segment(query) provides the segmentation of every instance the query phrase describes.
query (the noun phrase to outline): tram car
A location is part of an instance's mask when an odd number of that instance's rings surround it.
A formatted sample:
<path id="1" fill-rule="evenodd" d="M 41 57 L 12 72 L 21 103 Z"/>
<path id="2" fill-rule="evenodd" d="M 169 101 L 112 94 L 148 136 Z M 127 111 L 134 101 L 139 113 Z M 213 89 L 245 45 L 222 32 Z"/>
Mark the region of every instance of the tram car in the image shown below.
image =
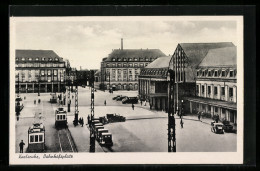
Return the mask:
<path id="1" fill-rule="evenodd" d="M 45 126 L 41 123 L 34 123 L 30 128 L 29 126 L 28 133 L 28 147 L 27 151 L 30 152 L 43 152 L 45 149 Z"/>
<path id="2" fill-rule="evenodd" d="M 103 133 L 108 133 L 108 129 L 98 129 L 97 132 L 96 137 L 99 142 L 102 134 Z"/>
<path id="3" fill-rule="evenodd" d="M 104 129 L 104 126 L 96 126 L 94 132 L 95 130 L 96 136 L 97 134 L 99 129 Z"/>
<path id="4" fill-rule="evenodd" d="M 113 146 L 112 135 L 112 134 L 107 132 L 103 132 L 101 135 L 100 140 L 100 144 L 103 146 L 109 146 L 107 147 Z"/>
<path id="5" fill-rule="evenodd" d="M 55 112 L 55 127 L 67 127 L 67 112 L 63 109 L 65 108 L 59 107 Z"/>

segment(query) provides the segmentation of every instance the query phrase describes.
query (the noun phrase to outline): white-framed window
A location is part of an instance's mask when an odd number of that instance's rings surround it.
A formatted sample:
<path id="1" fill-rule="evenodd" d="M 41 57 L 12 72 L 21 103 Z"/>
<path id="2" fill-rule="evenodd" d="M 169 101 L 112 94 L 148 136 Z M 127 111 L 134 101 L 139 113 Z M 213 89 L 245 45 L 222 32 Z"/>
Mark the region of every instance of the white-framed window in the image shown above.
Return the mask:
<path id="1" fill-rule="evenodd" d="M 135 62 L 134 67 L 138 67 L 138 63 L 136 63 Z"/>
<path id="2" fill-rule="evenodd" d="M 218 71 L 216 69 L 214 72 L 214 77 L 218 77 Z"/>
<path id="3" fill-rule="evenodd" d="M 140 67 L 144 67 L 144 64 L 142 63 L 141 62 Z"/>
<path id="4" fill-rule="evenodd" d="M 58 70 L 54 70 L 54 74 L 56 77 L 58 72 L 56 71 Z"/>
<path id="5" fill-rule="evenodd" d="M 234 71 L 232 70 L 230 70 L 229 75 L 229 77 L 234 77 Z"/>
<path id="6" fill-rule="evenodd" d="M 44 141 L 44 139 L 43 134 L 38 134 L 40 135 L 36 134 L 32 134 L 31 136 L 30 134 L 29 142 L 32 143 L 40 143 Z"/>
<path id="7" fill-rule="evenodd" d="M 134 61 L 138 61 L 138 59 L 136 58 L 134 58 Z"/>
<path id="8" fill-rule="evenodd" d="M 32 58 L 29 58 L 29 61 L 32 61 Z"/>
<path id="9" fill-rule="evenodd" d="M 116 59 L 114 58 L 112 58 L 112 61 L 116 61 Z"/>
<path id="10" fill-rule="evenodd" d="M 52 75 L 51 74 L 51 70 L 48 70 L 48 76 Z"/>
<path id="11" fill-rule="evenodd" d="M 130 61 L 132 61 L 132 58 L 127 59 Z"/>
<path id="12" fill-rule="evenodd" d="M 131 63 L 129 63 L 129 67 L 133 67 L 133 64 Z"/>
<path id="13" fill-rule="evenodd" d="M 208 77 L 211 77 L 212 75 L 212 71 L 210 69 L 208 72 Z"/>
<path id="14" fill-rule="evenodd" d="M 37 57 L 36 60 L 37 61 L 40 59 Z"/>
<path id="15" fill-rule="evenodd" d="M 45 74 L 44 70 L 41 70 L 41 75 L 44 76 Z"/>
<path id="16" fill-rule="evenodd" d="M 221 72 L 221 77 L 226 77 L 226 72 L 227 71 L 223 70 Z"/>
<path id="17" fill-rule="evenodd" d="M 23 61 L 26 59 L 23 57 L 22 60 Z"/>

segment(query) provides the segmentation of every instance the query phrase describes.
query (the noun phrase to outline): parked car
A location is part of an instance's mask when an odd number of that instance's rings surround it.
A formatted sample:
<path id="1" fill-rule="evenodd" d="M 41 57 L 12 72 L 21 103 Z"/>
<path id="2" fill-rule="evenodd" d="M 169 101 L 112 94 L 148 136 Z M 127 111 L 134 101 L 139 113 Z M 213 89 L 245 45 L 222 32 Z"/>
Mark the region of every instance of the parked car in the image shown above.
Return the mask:
<path id="1" fill-rule="evenodd" d="M 128 103 L 133 104 L 137 104 L 138 102 L 138 98 L 136 97 L 126 97 L 128 98 L 124 98 L 122 101 L 122 104 L 127 104 Z"/>
<path id="2" fill-rule="evenodd" d="M 233 127 L 230 123 L 229 121 L 224 121 L 222 122 L 224 126 L 224 130 L 225 132 L 229 132 L 233 131 Z"/>
<path id="3" fill-rule="evenodd" d="M 118 95 L 114 97 L 113 96 L 112 100 L 116 100 L 116 99 L 121 96 L 123 95 Z"/>
<path id="4" fill-rule="evenodd" d="M 128 96 L 121 96 L 117 98 L 116 101 L 121 101 Z"/>
<path id="5" fill-rule="evenodd" d="M 222 123 L 218 123 L 212 122 L 211 125 L 211 131 L 215 133 L 219 133 L 224 134 L 224 125 Z"/>

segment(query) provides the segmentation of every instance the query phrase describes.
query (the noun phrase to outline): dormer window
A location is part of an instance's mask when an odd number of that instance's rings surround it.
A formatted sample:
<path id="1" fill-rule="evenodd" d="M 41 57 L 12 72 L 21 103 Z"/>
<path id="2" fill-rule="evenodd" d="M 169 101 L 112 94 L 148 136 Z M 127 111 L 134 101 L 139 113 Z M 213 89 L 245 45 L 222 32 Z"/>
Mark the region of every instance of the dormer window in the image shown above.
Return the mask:
<path id="1" fill-rule="evenodd" d="M 211 77 L 212 75 L 211 70 L 208 71 L 208 76 Z"/>
<path id="2" fill-rule="evenodd" d="M 214 77 L 218 77 L 218 71 L 214 71 Z"/>
<path id="3" fill-rule="evenodd" d="M 132 58 L 129 58 L 129 61 L 132 61 Z"/>
<path id="4" fill-rule="evenodd" d="M 115 61 L 115 58 L 112 58 L 112 61 Z"/>
<path id="5" fill-rule="evenodd" d="M 20 59 L 16 58 L 16 62 L 17 61 Z"/>
<path id="6" fill-rule="evenodd" d="M 58 58 L 55 58 L 55 61 L 58 61 Z"/>
<path id="7" fill-rule="evenodd" d="M 146 57 L 145 61 L 149 61 L 148 57 L 147 59 Z"/>
<path id="8" fill-rule="evenodd" d="M 24 59 L 26 58 L 22 58 L 22 61 L 26 60 Z"/>
<path id="9" fill-rule="evenodd" d="M 40 59 L 37 57 L 36 60 L 37 61 Z"/>
<path id="10" fill-rule="evenodd" d="M 121 61 L 121 58 L 117 58 L 117 61 Z"/>
<path id="11" fill-rule="evenodd" d="M 124 57 L 124 61 L 127 61 L 126 57 L 125 59 Z"/>
<path id="12" fill-rule="evenodd" d="M 134 61 L 138 61 L 138 59 L 136 58 L 134 58 Z"/>
<path id="13" fill-rule="evenodd" d="M 202 71 L 202 75 L 204 78 L 205 74 L 205 71 Z"/>
<path id="14" fill-rule="evenodd" d="M 200 76 L 200 71 L 197 71 L 197 76 Z"/>
<path id="15" fill-rule="evenodd" d="M 226 77 L 226 71 L 224 70 L 221 71 L 221 76 L 224 77 Z"/>
<path id="16" fill-rule="evenodd" d="M 29 61 L 32 61 L 32 58 L 29 58 Z"/>
<path id="17" fill-rule="evenodd" d="M 49 61 L 52 61 L 52 58 L 49 58 Z"/>
<path id="18" fill-rule="evenodd" d="M 234 71 L 231 70 L 229 74 L 230 77 L 234 77 Z"/>

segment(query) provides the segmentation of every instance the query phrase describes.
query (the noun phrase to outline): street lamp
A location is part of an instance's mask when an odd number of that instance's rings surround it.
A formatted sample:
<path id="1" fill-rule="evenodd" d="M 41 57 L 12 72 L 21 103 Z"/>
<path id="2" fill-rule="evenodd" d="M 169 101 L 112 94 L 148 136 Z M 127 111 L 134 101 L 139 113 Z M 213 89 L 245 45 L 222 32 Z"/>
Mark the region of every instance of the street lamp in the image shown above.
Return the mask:
<path id="1" fill-rule="evenodd" d="M 40 96 L 40 74 L 38 77 L 38 96 Z"/>

